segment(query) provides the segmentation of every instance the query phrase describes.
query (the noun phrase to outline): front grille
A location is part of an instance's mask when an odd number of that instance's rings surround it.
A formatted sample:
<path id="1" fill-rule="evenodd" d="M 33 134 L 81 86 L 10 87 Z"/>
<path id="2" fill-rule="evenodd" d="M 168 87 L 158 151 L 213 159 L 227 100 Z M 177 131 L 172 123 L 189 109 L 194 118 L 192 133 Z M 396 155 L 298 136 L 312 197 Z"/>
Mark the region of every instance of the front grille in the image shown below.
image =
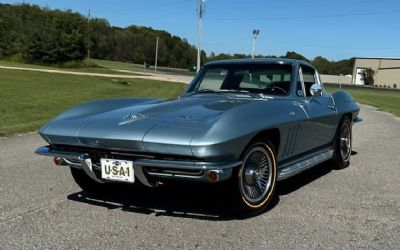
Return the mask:
<path id="1" fill-rule="evenodd" d="M 145 171 L 151 175 L 159 175 L 157 174 L 164 175 L 175 175 L 194 176 L 202 176 L 204 171 L 200 169 L 201 170 L 193 169 L 195 170 L 189 169 L 179 169 L 169 168 L 149 167 L 144 167 Z"/>
<path id="2" fill-rule="evenodd" d="M 114 150 L 98 148 L 85 147 L 64 145 L 56 144 L 58 145 L 51 145 L 51 148 L 56 150 L 74 152 L 83 153 L 87 153 L 92 158 L 92 162 L 99 163 L 101 158 L 113 159 L 128 160 L 134 160 L 139 158 L 144 159 L 144 158 L 151 159 L 165 160 L 188 161 L 200 161 L 198 162 L 204 161 L 191 156 L 182 156 L 163 154 L 152 154 L 144 152 L 136 152 L 128 151 Z"/>
<path id="3" fill-rule="evenodd" d="M 125 160 L 134 161 L 137 159 L 143 159 L 145 158 L 150 159 L 178 161 L 200 161 L 199 159 L 195 159 L 191 157 L 177 157 L 169 155 L 164 155 L 158 154 L 152 155 L 132 152 L 114 151 L 103 149 L 84 147 L 64 145 L 52 145 L 51 148 L 57 150 L 63 151 L 83 153 L 88 154 L 92 162 L 92 169 L 97 178 L 101 179 L 101 166 L 100 159 L 104 158 L 109 159 Z M 176 176 L 174 175 L 184 176 L 199 177 L 203 175 L 205 171 L 201 170 L 191 169 L 165 168 L 154 166 L 149 167 L 143 167 L 144 173 L 148 178 L 155 177 L 155 178 L 165 176 Z M 76 162 L 75 161 L 68 159 L 70 161 Z"/>

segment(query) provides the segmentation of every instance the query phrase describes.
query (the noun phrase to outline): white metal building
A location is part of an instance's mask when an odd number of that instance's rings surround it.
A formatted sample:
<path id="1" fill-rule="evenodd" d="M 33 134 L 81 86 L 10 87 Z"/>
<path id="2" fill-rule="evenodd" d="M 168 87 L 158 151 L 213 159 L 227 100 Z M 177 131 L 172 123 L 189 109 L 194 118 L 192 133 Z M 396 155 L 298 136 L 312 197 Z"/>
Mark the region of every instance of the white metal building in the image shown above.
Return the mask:
<path id="1" fill-rule="evenodd" d="M 363 78 L 362 80 L 361 73 L 366 69 L 370 68 L 375 71 L 374 78 L 374 85 L 379 87 L 396 88 L 400 88 L 400 58 L 390 58 L 366 57 L 364 58 L 360 57 L 355 59 L 353 73 L 352 84 L 359 85 L 364 85 Z"/>

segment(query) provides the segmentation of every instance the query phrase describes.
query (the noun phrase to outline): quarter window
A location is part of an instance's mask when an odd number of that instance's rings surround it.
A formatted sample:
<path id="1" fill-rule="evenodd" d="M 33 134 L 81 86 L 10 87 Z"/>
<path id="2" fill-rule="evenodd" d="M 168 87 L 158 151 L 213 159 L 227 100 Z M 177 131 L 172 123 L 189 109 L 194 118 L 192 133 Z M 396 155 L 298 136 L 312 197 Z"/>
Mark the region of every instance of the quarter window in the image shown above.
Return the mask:
<path id="1" fill-rule="evenodd" d="M 313 68 L 302 65 L 301 68 L 304 84 L 305 91 L 306 93 L 304 94 L 308 97 L 312 95 L 311 94 L 310 89 L 313 84 L 317 82 L 317 81 L 315 77 L 315 71 Z M 299 93 L 299 90 L 301 90 L 301 83 L 298 82 L 297 92 Z M 299 86 L 300 83 L 300 87 Z M 299 79 L 300 81 L 300 78 Z"/>

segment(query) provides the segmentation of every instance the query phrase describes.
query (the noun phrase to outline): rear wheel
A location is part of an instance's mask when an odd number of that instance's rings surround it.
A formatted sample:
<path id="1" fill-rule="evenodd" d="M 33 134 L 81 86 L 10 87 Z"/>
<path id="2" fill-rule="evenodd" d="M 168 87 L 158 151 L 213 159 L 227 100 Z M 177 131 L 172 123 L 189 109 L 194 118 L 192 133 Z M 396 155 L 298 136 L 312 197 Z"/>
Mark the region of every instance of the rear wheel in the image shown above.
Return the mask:
<path id="1" fill-rule="evenodd" d="M 237 172 L 237 185 L 238 189 L 240 210 L 248 214 L 255 214 L 261 212 L 268 207 L 273 197 L 276 184 L 277 172 L 276 159 L 274 149 L 271 143 L 267 140 L 254 143 L 248 147 L 242 156 L 242 163 Z"/>
<path id="2" fill-rule="evenodd" d="M 350 120 L 347 116 L 345 117 L 344 117 L 339 126 L 334 140 L 334 151 L 333 160 L 335 164 L 338 169 L 342 169 L 348 166 L 350 161 L 350 158 L 352 150 L 352 129 Z"/>

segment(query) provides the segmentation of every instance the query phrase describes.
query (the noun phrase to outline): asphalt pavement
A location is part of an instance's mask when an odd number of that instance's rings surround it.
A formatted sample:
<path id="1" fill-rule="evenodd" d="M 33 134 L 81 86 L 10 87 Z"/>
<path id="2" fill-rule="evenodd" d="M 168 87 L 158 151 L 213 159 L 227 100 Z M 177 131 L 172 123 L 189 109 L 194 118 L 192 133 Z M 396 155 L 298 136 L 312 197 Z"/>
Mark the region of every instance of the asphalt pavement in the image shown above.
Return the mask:
<path id="1" fill-rule="evenodd" d="M 363 105 L 361 115 L 365 121 L 353 127 L 353 153 L 350 166 L 342 170 L 334 170 L 331 165 L 324 163 L 300 175 L 278 184 L 277 196 L 270 210 L 255 217 L 239 219 L 232 215 L 228 189 L 217 186 L 174 185 L 151 189 L 121 186 L 120 193 L 111 198 L 98 199 L 82 192 L 73 181 L 68 168 L 53 166 L 50 158 L 35 155 L 33 151 L 45 143 L 36 133 L 0 139 L 0 249 L 31 249 L 35 248 L 78 249 L 92 248 L 111 249 L 175 249 L 179 248 L 190 249 L 338 249 L 400 249 L 400 119 Z"/>

